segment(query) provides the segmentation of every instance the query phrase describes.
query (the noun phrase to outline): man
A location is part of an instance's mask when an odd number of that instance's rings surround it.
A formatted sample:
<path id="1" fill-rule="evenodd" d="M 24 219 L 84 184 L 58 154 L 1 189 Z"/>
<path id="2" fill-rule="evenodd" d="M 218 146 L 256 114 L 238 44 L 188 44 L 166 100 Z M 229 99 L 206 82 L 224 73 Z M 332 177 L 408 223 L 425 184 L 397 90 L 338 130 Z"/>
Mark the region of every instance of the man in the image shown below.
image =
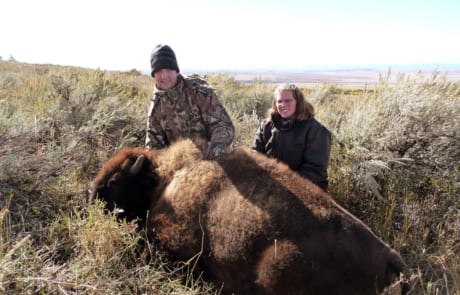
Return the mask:
<path id="1" fill-rule="evenodd" d="M 234 126 L 227 112 L 214 91 L 204 80 L 198 78 L 184 77 L 180 72 L 175 54 L 169 46 L 160 44 L 156 46 L 151 55 L 151 75 L 155 80 L 155 84 L 152 101 L 148 114 L 148 122 L 146 142 L 146 147 L 150 149 L 161 149 L 181 138 L 190 138 L 201 148 L 207 158 L 214 158 L 220 155 L 232 142 L 234 135 Z"/>

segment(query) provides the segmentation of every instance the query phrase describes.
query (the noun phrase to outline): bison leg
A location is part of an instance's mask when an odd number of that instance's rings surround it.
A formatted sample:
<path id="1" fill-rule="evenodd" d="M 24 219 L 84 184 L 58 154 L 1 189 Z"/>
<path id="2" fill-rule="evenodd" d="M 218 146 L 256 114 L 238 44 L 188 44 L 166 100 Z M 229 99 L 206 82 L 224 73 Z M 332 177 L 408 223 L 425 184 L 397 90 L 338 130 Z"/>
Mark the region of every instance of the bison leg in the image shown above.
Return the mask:
<path id="1" fill-rule="evenodd" d="M 298 262 L 302 255 L 298 249 L 298 247 L 290 241 L 284 240 L 274 240 L 271 246 L 265 249 L 260 258 L 257 268 L 257 277 L 256 284 L 267 291 L 267 294 L 305 294 L 305 287 L 298 284 L 305 278 L 303 272 L 298 267 L 301 263 Z M 298 293 L 300 289 L 302 292 Z"/>

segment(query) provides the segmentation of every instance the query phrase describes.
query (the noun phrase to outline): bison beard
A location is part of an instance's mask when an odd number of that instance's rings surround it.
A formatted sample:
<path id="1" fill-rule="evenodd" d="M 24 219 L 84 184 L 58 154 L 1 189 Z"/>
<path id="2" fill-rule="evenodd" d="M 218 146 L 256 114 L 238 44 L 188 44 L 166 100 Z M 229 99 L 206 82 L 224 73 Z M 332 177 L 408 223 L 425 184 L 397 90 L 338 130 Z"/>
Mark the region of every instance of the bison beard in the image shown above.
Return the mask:
<path id="1" fill-rule="evenodd" d="M 95 180 L 92 198 L 97 197 L 105 201 L 110 211 L 115 207 L 122 208 L 127 219 L 139 218 L 142 224 L 146 221 L 148 233 L 158 239 L 164 249 L 177 260 L 187 260 L 199 253 L 199 262 L 206 276 L 227 294 L 378 294 L 399 277 L 405 264 L 399 254 L 373 234 L 367 226 L 335 202 L 332 198 L 310 182 L 290 170 L 286 165 L 244 149 L 237 149 L 226 153 L 215 161 L 204 160 L 201 151 L 189 140 L 183 140 L 160 152 L 140 149 L 123 150 L 104 165 Z"/>

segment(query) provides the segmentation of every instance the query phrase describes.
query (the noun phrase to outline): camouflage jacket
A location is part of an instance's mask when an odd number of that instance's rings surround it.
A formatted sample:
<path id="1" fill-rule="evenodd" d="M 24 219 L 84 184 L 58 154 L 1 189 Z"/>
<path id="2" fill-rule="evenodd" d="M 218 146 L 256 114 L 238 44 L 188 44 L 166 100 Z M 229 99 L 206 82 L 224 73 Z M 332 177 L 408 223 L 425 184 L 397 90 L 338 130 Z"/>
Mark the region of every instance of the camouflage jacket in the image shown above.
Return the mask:
<path id="1" fill-rule="evenodd" d="M 155 87 L 152 100 L 148 114 L 146 145 L 147 149 L 161 149 L 169 145 L 180 138 L 191 138 L 195 143 L 200 144 L 211 142 L 214 143 L 221 143 L 227 146 L 232 142 L 234 135 L 234 126 L 226 110 L 215 93 L 214 89 L 207 85 L 204 80 L 197 78 L 186 78 L 179 74 L 177 84 L 172 88 L 166 91 L 160 90 Z"/>

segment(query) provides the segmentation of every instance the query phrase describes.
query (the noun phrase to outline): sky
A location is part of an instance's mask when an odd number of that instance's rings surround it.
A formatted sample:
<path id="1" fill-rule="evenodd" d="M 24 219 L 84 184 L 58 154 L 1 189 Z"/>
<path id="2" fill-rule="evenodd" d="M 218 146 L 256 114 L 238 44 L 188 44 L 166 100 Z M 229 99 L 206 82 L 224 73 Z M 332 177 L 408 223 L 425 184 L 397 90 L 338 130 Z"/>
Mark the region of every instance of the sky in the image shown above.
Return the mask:
<path id="1" fill-rule="evenodd" d="M 0 5 L 0 55 L 4 61 L 12 57 L 17 61 L 30 63 L 66 65 L 106 70 L 148 70 L 150 66 L 150 53 L 157 44 L 169 44 L 175 52 L 181 70 L 241 70 L 264 69 L 269 70 L 380 65 L 387 66 L 402 64 L 433 65 L 460 64 L 460 0 L 279 0 L 132 0 L 128 1 L 68 0 L 1 0 Z"/>

